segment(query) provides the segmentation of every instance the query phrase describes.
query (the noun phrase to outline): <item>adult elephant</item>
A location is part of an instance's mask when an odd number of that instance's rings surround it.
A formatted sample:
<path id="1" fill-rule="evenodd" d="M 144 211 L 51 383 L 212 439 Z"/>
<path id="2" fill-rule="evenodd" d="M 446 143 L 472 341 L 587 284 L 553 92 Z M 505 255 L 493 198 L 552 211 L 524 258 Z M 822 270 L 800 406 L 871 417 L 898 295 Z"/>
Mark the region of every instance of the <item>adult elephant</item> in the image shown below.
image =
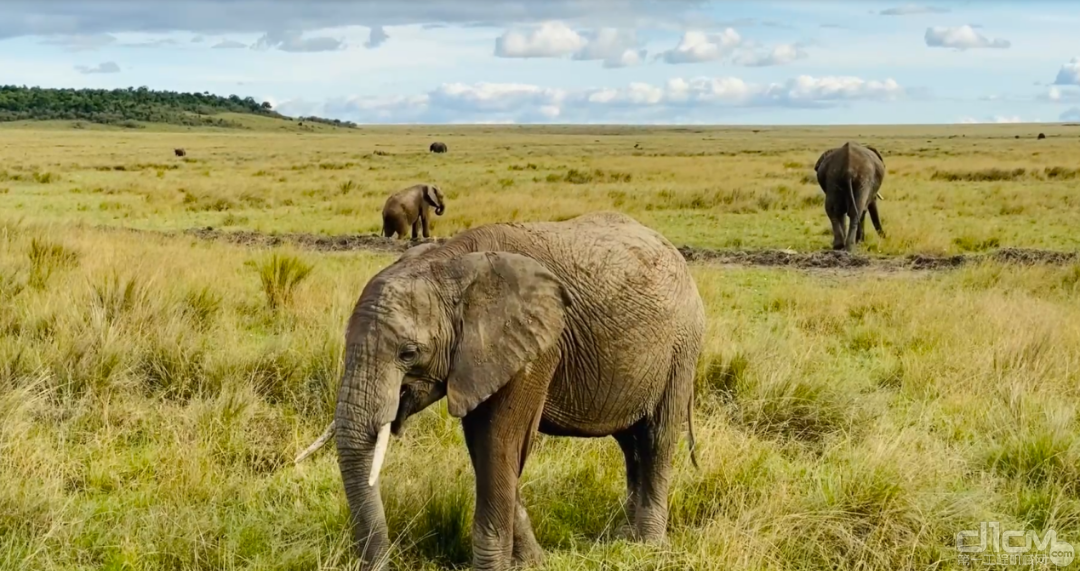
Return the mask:
<path id="1" fill-rule="evenodd" d="M 429 147 L 429 151 L 437 153 L 443 153 L 447 152 L 447 147 L 445 143 L 439 142 L 433 142 Z"/>
<path id="2" fill-rule="evenodd" d="M 692 458 L 696 466 L 692 421 L 693 380 L 706 326 L 703 303 L 684 258 L 665 237 L 622 214 L 602 211 L 559 222 L 485 225 L 462 232 L 446 242 L 415 247 L 366 283 L 347 325 L 344 369 L 333 424 L 297 461 L 336 436 L 339 464 L 352 516 L 354 539 L 365 570 L 384 568 L 389 539 L 378 483 L 391 433 L 399 435 L 406 419 L 445 396 L 450 414 L 461 420 L 475 475 L 476 502 L 472 531 L 474 569 L 507 570 L 511 564 L 538 564 L 543 558 L 517 485 L 535 433 L 583 437 L 613 436 L 623 451 L 626 465 L 630 537 L 656 543 L 665 539 L 672 463 L 684 421 L 688 424 Z"/>
<path id="3" fill-rule="evenodd" d="M 872 147 L 852 142 L 847 142 L 842 146 L 825 151 L 818 159 L 814 166 L 818 183 L 825 194 L 825 209 L 832 225 L 833 249 L 851 251 L 856 243 L 863 241 L 865 216 L 868 211 L 878 236 L 884 238 L 885 234 L 882 228 L 876 202 L 885 174 L 884 162 L 879 152 Z M 845 214 L 850 222 L 845 231 Z"/>
<path id="4" fill-rule="evenodd" d="M 435 215 L 441 216 L 445 210 L 445 198 L 439 186 L 428 184 L 419 184 L 397 191 L 385 201 L 382 213 L 383 223 L 383 236 L 392 237 L 396 234 L 400 239 L 405 239 L 411 228 L 411 239 L 416 240 L 421 230 L 424 238 L 430 238 L 430 221 L 433 208 Z"/>

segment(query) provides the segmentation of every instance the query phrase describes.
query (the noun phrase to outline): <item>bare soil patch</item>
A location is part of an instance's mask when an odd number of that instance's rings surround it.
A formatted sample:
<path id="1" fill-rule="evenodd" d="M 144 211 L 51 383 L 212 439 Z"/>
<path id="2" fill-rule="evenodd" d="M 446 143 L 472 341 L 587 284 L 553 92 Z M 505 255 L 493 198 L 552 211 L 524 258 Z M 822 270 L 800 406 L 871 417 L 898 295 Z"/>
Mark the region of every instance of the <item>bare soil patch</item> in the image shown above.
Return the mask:
<path id="1" fill-rule="evenodd" d="M 864 254 L 827 250 L 804 252 L 776 249 L 738 250 L 720 250 L 683 246 L 678 249 L 689 263 L 755 267 L 782 267 L 811 270 L 946 270 L 981 261 L 1028 265 L 1037 264 L 1063 265 L 1080 262 L 1080 252 L 1074 252 L 1017 248 L 1003 248 L 990 253 L 940 256 L 923 254 L 913 254 L 905 256 L 869 256 Z M 253 231 L 224 231 L 208 227 L 184 230 L 183 234 L 205 240 L 221 241 L 248 247 L 272 247 L 285 244 L 318 251 L 367 251 L 394 254 L 423 243 L 442 241 L 446 238 L 407 240 L 393 239 L 373 234 L 339 235 L 322 235 L 302 233 L 264 233 Z"/>

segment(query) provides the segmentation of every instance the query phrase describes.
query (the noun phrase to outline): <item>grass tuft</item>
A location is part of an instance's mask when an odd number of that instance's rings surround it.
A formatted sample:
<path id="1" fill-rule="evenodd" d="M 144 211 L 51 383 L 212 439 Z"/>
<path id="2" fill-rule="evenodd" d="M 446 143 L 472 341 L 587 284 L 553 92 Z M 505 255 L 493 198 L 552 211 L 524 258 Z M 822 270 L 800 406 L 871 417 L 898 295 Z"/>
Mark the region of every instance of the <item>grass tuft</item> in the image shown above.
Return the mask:
<path id="1" fill-rule="evenodd" d="M 314 267 L 295 256 L 284 254 L 275 253 L 261 262 L 252 264 L 258 274 L 268 309 L 272 311 L 277 311 L 291 304 L 296 290 L 311 274 Z"/>

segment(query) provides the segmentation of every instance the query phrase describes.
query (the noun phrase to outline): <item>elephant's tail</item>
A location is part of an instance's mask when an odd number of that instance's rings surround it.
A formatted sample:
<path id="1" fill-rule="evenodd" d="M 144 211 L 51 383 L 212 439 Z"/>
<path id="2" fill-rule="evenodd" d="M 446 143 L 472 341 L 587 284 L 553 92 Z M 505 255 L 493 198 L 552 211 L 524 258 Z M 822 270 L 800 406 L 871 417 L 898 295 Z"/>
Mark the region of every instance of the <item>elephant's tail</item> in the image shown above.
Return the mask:
<path id="1" fill-rule="evenodd" d="M 850 176 L 845 178 L 850 201 L 848 210 L 851 221 L 849 224 L 858 220 L 859 214 L 859 206 L 855 199 L 852 181 Z"/>
<path id="2" fill-rule="evenodd" d="M 695 391 L 691 388 L 691 394 L 688 400 L 688 433 L 690 446 L 689 447 L 691 460 L 694 467 L 699 468 L 696 451 L 696 439 L 694 435 L 693 424 L 694 398 Z"/>

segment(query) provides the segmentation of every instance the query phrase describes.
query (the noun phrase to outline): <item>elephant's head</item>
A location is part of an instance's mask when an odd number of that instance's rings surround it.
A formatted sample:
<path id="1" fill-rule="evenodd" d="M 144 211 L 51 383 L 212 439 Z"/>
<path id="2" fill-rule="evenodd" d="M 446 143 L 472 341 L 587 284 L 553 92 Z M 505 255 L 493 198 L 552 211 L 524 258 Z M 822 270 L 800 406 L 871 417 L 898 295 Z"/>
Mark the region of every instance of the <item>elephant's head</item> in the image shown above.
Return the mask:
<path id="1" fill-rule="evenodd" d="M 337 454 L 352 517 L 354 538 L 365 569 L 375 568 L 387 551 L 389 539 L 377 480 L 387 452 L 391 432 L 399 434 L 406 418 L 446 396 L 450 414 L 460 418 L 481 404 L 533 361 L 556 346 L 565 328 L 565 313 L 571 302 L 566 289 L 552 273 L 532 258 L 507 252 L 475 252 L 449 258 L 439 255 L 441 248 L 426 248 L 387 267 L 366 284 L 347 326 L 344 370 L 335 411 Z"/>
<path id="2" fill-rule="evenodd" d="M 425 201 L 435 208 L 435 214 L 440 215 L 445 211 L 445 200 L 442 192 L 437 185 L 425 185 L 423 192 L 423 196 Z"/>

